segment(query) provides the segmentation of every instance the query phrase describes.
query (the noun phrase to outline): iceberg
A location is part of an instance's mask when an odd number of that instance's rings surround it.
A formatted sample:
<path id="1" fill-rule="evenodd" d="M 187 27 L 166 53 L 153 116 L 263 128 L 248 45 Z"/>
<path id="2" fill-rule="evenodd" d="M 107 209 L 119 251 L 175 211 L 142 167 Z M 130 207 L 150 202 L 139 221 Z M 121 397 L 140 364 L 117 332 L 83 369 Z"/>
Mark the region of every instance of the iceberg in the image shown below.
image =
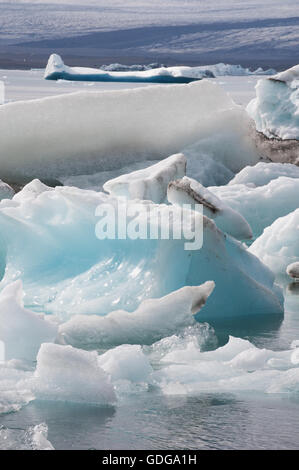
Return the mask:
<path id="1" fill-rule="evenodd" d="M 167 191 L 167 198 L 170 203 L 180 205 L 189 204 L 196 210 L 196 204 L 203 205 L 203 213 L 209 218 L 214 220 L 217 226 L 223 231 L 231 235 L 240 240 L 252 238 L 252 231 L 246 220 L 237 212 L 221 201 L 220 199 L 199 183 L 193 179 L 186 177 L 169 183 Z"/>
<path id="2" fill-rule="evenodd" d="M 110 313 L 103 317 L 94 315 L 90 316 L 82 315 L 78 315 L 71 318 L 68 322 L 64 323 L 60 326 L 60 333 L 66 342 L 75 346 L 89 346 L 105 347 L 113 345 L 130 344 L 151 344 L 164 337 L 172 334 L 188 326 L 195 324 L 194 315 L 203 307 L 214 288 L 214 283 L 209 281 L 200 286 L 186 286 L 159 299 L 149 299 L 142 302 L 136 311 L 130 313 L 125 311 L 115 311 Z"/>
<path id="3" fill-rule="evenodd" d="M 16 359 L 31 361 L 35 361 L 40 346 L 43 342 L 54 341 L 57 335 L 58 329 L 56 325 L 46 320 L 44 316 L 39 315 L 24 308 L 22 299 L 23 294 L 21 281 L 15 281 L 4 288 L 0 294 L 0 340 L 4 342 L 5 348 L 5 360 Z"/>
<path id="4" fill-rule="evenodd" d="M 11 199 L 15 193 L 14 189 L 6 183 L 0 180 L 0 200 L 5 199 Z"/>
<path id="5" fill-rule="evenodd" d="M 79 403 L 89 403 L 103 406 L 113 404 L 116 400 L 115 392 L 108 375 L 100 366 L 98 362 L 98 354 L 94 351 L 85 351 L 73 348 L 72 346 L 64 346 L 56 344 L 46 343 L 42 344 L 37 357 L 37 365 L 32 382 L 32 388 L 35 392 L 36 396 L 41 399 L 59 401 L 67 401 Z"/>
<path id="6" fill-rule="evenodd" d="M 263 230 L 274 222 L 277 218 L 282 217 L 298 208 L 299 179 L 284 176 L 280 176 L 263 186 L 254 187 L 244 184 L 231 184 L 226 186 L 210 187 L 208 189 L 226 204 L 239 213 L 246 219 L 252 229 L 254 237 L 255 238 L 262 234 Z"/>
<path id="7" fill-rule="evenodd" d="M 202 352 L 191 334 L 178 342 L 176 336 L 164 339 L 152 346 L 151 354 L 155 357 L 156 349 L 165 351 L 160 360 L 161 368 L 154 373 L 152 379 L 160 388 L 165 395 L 196 395 L 201 393 L 222 392 L 244 392 L 281 393 L 298 393 L 299 387 L 299 371 L 298 367 L 299 359 L 298 348 L 281 351 L 273 351 L 256 347 L 248 341 L 240 338 L 230 337 L 228 343 L 222 347 L 212 351 Z"/>
<path id="8" fill-rule="evenodd" d="M 256 164 L 259 158 L 255 147 L 253 122 L 243 108 L 235 103 L 219 86 L 205 80 L 186 85 L 159 85 L 127 90 L 78 92 L 24 102 L 7 103 L 0 107 L 0 129 L 1 139 L 0 152 L 1 178 L 14 182 L 31 180 L 35 177 L 46 180 L 59 180 L 60 177 L 93 174 L 97 172 L 113 170 L 138 162 L 149 160 L 159 160 L 179 152 L 184 153 L 188 162 L 192 160 L 192 167 L 202 168 L 202 155 L 207 155 L 219 165 L 228 168 L 227 173 L 240 171 L 244 166 Z"/>
<path id="9" fill-rule="evenodd" d="M 207 76 L 203 69 L 194 71 L 192 67 L 164 67 L 145 70 L 114 71 L 80 67 L 70 67 L 65 65 L 61 57 L 57 54 L 52 54 L 49 58 L 47 66 L 45 71 L 44 78 L 48 80 L 54 80 L 91 81 L 127 82 L 166 83 L 188 83 L 195 80 L 199 80 Z"/>
<path id="10" fill-rule="evenodd" d="M 184 176 L 186 172 L 186 157 L 182 154 L 175 154 L 147 168 L 135 171 L 128 174 L 124 174 L 114 179 L 107 181 L 102 188 L 109 193 L 116 196 L 123 196 L 129 199 L 133 199 L 150 200 L 156 203 L 164 202 L 166 196 L 168 183 L 173 180 Z"/>
<path id="11" fill-rule="evenodd" d="M 70 67 L 65 65 L 61 57 L 57 54 L 51 54 L 45 70 L 44 79 L 51 80 L 92 81 L 129 82 L 180 83 L 187 83 L 196 80 L 200 80 L 204 78 L 212 78 L 216 76 L 229 75 L 243 76 L 244 75 L 261 75 L 265 74 L 270 75 L 276 72 L 272 69 L 266 70 L 259 68 L 255 71 L 236 65 L 225 64 L 221 63 L 213 65 L 189 67 L 190 66 L 175 66 L 169 67 L 152 64 L 148 66 L 137 65 L 129 66 L 118 64 L 103 65 L 100 69 L 80 67 Z"/>
<path id="12" fill-rule="evenodd" d="M 248 114 L 255 120 L 257 130 L 262 133 L 270 139 L 299 140 L 299 65 L 298 65 L 269 78 L 260 80 L 256 86 L 256 98 L 251 101 L 247 107 Z"/>
<path id="13" fill-rule="evenodd" d="M 283 217 L 281 217 L 274 221 L 272 225 L 266 228 L 260 237 L 253 243 L 249 249 L 249 251 L 259 257 L 276 275 L 284 275 L 288 266 L 298 261 L 299 253 L 299 239 L 298 235 L 299 225 L 299 209 L 296 210 Z"/>
<path id="14" fill-rule="evenodd" d="M 25 304 L 35 311 L 57 315 L 62 322 L 77 314 L 104 315 L 114 310 L 135 311 L 144 299 L 162 297 L 184 286 L 198 286 L 211 279 L 217 284 L 210 300 L 200 314 L 208 318 L 260 314 L 282 313 L 282 298 L 275 285 L 273 274 L 239 242 L 221 232 L 212 220 L 194 211 L 185 212 L 179 206 L 172 206 L 173 221 L 181 223 L 183 213 L 187 214 L 183 229 L 195 236 L 195 227 L 202 227 L 204 244 L 201 249 L 185 250 L 185 238 L 173 239 L 171 231 L 170 239 L 154 238 L 99 239 L 96 235 L 96 227 L 100 219 L 96 212 L 103 206 L 119 207 L 119 199 L 103 193 L 68 187 L 48 188 L 33 182 L 34 187 L 39 186 L 39 191 L 31 191 L 26 187 L 10 200 L 0 201 L 1 246 L 0 259 L 3 277 L 0 285 L 1 289 L 17 279 L 22 279 L 25 295 Z M 142 212 L 148 232 L 162 229 L 169 220 L 169 205 L 157 205 L 149 201 L 137 201 L 124 200 L 121 207 L 123 211 L 135 211 L 143 204 L 146 210 Z M 147 218 L 148 213 L 162 216 L 157 218 Z M 230 291 L 236 292 L 235 296 L 226 296 Z M 167 266 L 167 276 L 161 266 Z"/>
<path id="15" fill-rule="evenodd" d="M 268 184 L 273 180 L 278 178 L 282 176 L 293 178 L 299 178 L 299 167 L 293 164 L 289 163 L 270 163 L 260 162 L 253 166 L 247 166 L 244 168 L 229 181 L 228 185 L 240 184 L 244 184 L 252 186 L 263 186 Z"/>

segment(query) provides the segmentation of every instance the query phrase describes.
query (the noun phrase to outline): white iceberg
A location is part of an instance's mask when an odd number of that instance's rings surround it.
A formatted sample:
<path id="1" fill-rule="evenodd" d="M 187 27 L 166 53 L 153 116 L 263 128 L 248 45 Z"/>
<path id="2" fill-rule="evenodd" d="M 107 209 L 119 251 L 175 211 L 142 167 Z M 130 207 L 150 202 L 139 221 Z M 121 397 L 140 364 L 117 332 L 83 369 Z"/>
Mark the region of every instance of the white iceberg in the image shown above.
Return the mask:
<path id="1" fill-rule="evenodd" d="M 229 185 L 240 184 L 244 184 L 254 186 L 262 186 L 267 185 L 271 181 L 280 177 L 280 176 L 284 176 L 292 178 L 299 178 L 299 167 L 293 164 L 289 163 L 270 163 L 260 162 L 253 166 L 247 166 L 244 168 L 229 181 Z"/>
<path id="2" fill-rule="evenodd" d="M 124 66 L 120 64 L 110 64 L 99 69 L 82 67 L 70 67 L 65 65 L 61 57 L 57 54 L 50 54 L 44 76 L 45 79 L 50 80 L 92 81 L 142 82 L 167 83 L 186 83 L 204 78 L 226 75 L 234 75 L 238 76 L 249 75 L 255 75 L 272 74 L 276 72 L 272 69 L 265 71 L 260 68 L 252 72 L 248 68 L 244 68 L 239 65 L 233 65 L 220 63 L 213 65 L 189 67 L 190 66 L 175 66 L 169 67 L 163 66 L 159 67 L 147 66 Z"/>
<path id="3" fill-rule="evenodd" d="M 193 168 L 198 158 L 198 167 L 201 166 L 200 155 L 205 154 L 234 172 L 240 171 L 244 166 L 257 163 L 258 159 L 253 137 L 253 123 L 243 108 L 235 104 L 229 96 L 218 86 L 208 81 L 201 81 L 186 85 L 153 86 L 127 90 L 79 92 L 29 101 L 8 103 L 0 107 L 0 130 L 1 138 L 0 153 L 1 177 L 9 181 L 17 181 L 35 177 L 47 179 L 119 169 L 130 164 L 147 160 L 160 160 L 166 156 L 180 152 L 196 143 L 201 144 L 184 156 L 193 160 Z"/>
<path id="4" fill-rule="evenodd" d="M 269 138 L 277 138 L 285 140 L 294 139 L 299 140 L 299 64 L 268 79 L 263 79 L 258 82 L 256 86 L 256 98 L 251 101 L 247 106 L 247 110 L 249 114 L 255 121 L 257 129 Z"/>
<path id="5" fill-rule="evenodd" d="M 277 218 L 282 217 L 298 208 L 299 179 L 282 176 L 272 180 L 267 185 L 255 187 L 244 184 L 233 184 L 225 186 L 213 187 L 209 187 L 209 190 L 219 198 L 226 204 L 239 213 L 247 220 L 251 227 L 255 238 L 259 236 L 267 226 L 271 225 Z"/>
<path id="6" fill-rule="evenodd" d="M 124 174 L 114 179 L 107 181 L 102 188 L 109 193 L 116 196 L 123 196 L 129 199 L 133 199 L 150 200 L 156 203 L 164 202 L 166 196 L 168 183 L 173 180 L 184 176 L 186 172 L 186 157 L 182 154 L 175 154 L 147 168 L 135 171 L 128 174 Z"/>
<path id="7" fill-rule="evenodd" d="M 58 401 L 67 401 L 81 403 L 87 403 L 101 405 L 108 405 L 114 403 L 116 400 L 114 389 L 107 374 L 98 364 L 98 353 L 76 349 L 71 346 L 64 346 L 55 344 L 45 343 L 40 348 L 37 358 L 37 365 L 32 382 L 32 388 L 38 398 L 42 399 Z"/>
<path id="8" fill-rule="evenodd" d="M 0 340 L 4 342 L 5 350 L 5 360 L 16 359 L 31 361 L 35 361 L 40 346 L 43 342 L 54 341 L 57 335 L 58 330 L 56 325 L 46 320 L 43 315 L 38 315 L 23 307 L 23 294 L 21 281 L 17 281 L 6 286 L 0 294 Z"/>
<path id="9" fill-rule="evenodd" d="M 193 179 L 186 177 L 169 183 L 167 191 L 167 198 L 170 203 L 179 205 L 190 204 L 195 210 L 197 204 L 202 205 L 204 214 L 211 219 L 215 220 L 216 225 L 223 231 L 228 233 L 238 239 L 248 239 L 252 238 L 252 231 L 246 220 L 237 212 L 221 201 L 220 199 L 199 183 Z"/>
<path id="10" fill-rule="evenodd" d="M 263 261 L 274 273 L 282 275 L 285 273 L 287 266 L 298 261 L 299 255 L 299 209 L 296 210 L 283 217 L 279 218 L 273 222 L 273 224 L 265 229 L 263 233 L 251 246 L 249 250 Z"/>
<path id="11" fill-rule="evenodd" d="M 0 200 L 5 199 L 11 199 L 15 193 L 14 189 L 6 183 L 0 180 Z"/>
<path id="12" fill-rule="evenodd" d="M 214 282 L 207 282 L 201 286 L 186 286 L 159 299 L 149 299 L 142 302 L 136 311 L 130 313 L 125 311 L 118 310 L 110 313 L 103 317 L 94 315 L 92 316 L 80 315 L 72 317 L 68 322 L 64 323 L 60 326 L 60 332 L 66 342 L 76 346 L 85 346 L 95 345 L 98 347 L 105 347 L 113 345 L 130 344 L 151 344 L 163 337 L 171 335 L 187 326 L 195 324 L 194 316 L 206 302 L 207 299 L 214 289 Z"/>

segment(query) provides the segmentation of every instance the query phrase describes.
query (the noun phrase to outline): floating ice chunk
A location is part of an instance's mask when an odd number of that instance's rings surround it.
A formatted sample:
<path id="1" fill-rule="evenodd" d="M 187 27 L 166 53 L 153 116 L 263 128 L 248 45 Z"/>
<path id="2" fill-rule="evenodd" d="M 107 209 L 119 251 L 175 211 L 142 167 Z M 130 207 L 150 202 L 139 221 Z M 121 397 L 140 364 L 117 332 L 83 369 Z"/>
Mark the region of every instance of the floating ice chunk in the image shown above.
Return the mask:
<path id="1" fill-rule="evenodd" d="M 34 426 L 31 426 L 26 430 L 17 429 L 13 428 L 14 429 L 7 428 L 3 426 L 0 426 L 0 450 L 54 450 L 53 446 L 48 440 L 48 428 L 45 422 Z"/>
<path id="2" fill-rule="evenodd" d="M 122 167 L 114 170 L 98 172 L 88 175 L 78 175 L 62 177 L 57 178 L 66 186 L 74 186 L 83 189 L 90 189 L 96 191 L 103 191 L 103 185 L 110 180 L 118 177 L 124 174 L 135 172 L 135 171 L 147 168 L 159 162 L 159 160 L 144 160 L 146 161 L 136 162 Z"/>
<path id="3" fill-rule="evenodd" d="M 103 185 L 104 190 L 111 194 L 118 196 L 123 196 L 129 199 L 137 199 L 150 200 L 156 203 L 164 202 L 166 195 L 168 183 L 173 180 L 184 176 L 186 172 L 186 157 L 182 154 L 175 154 L 147 168 L 135 171 L 131 173 L 122 175 L 117 178 L 108 181 Z"/>
<path id="4" fill-rule="evenodd" d="M 28 384 L 28 380 L 30 380 L 32 376 L 32 371 L 28 370 L 14 361 L 8 361 L 6 362 L 0 362 L 0 414 L 18 411 L 24 406 L 26 405 L 35 398 L 30 386 Z"/>
<path id="5" fill-rule="evenodd" d="M 117 169 L 138 161 L 151 160 L 158 160 L 183 150 L 196 142 L 201 141 L 197 155 L 205 153 L 236 173 L 246 165 L 257 163 L 258 158 L 252 133 L 253 123 L 244 109 L 234 103 L 230 97 L 216 84 L 204 80 L 186 85 L 152 86 L 128 90 L 79 92 L 30 101 L 9 103 L 0 107 L 1 157 L 0 155 L 1 177 L 11 181 L 16 181 L 30 177 L 55 178 Z"/>
<path id="6" fill-rule="evenodd" d="M 279 218 L 270 226 L 265 229 L 263 233 L 251 246 L 249 250 L 251 252 L 257 256 L 276 274 L 284 274 L 288 265 L 296 263 L 299 257 L 299 209 L 298 209 L 283 217 Z"/>
<path id="7" fill-rule="evenodd" d="M 224 203 L 217 197 L 195 180 L 187 177 L 169 183 L 167 191 L 167 197 L 169 202 L 177 205 L 190 204 L 194 209 L 197 204 L 203 205 L 203 213 L 208 217 L 214 220 L 216 224 L 221 230 L 230 234 L 238 239 L 248 239 L 252 238 L 252 232 L 250 227 L 246 220 L 237 212 Z"/>
<path id="8" fill-rule="evenodd" d="M 270 138 L 291 139 L 295 139 L 299 140 L 299 65 L 267 79 L 259 80 L 256 86 L 256 98 L 251 101 L 247 106 L 247 110 L 251 117 L 255 120 L 256 124 L 257 130 L 261 132 Z"/>
<path id="9" fill-rule="evenodd" d="M 210 187 L 209 190 L 233 209 L 241 214 L 251 226 L 255 238 L 259 236 L 267 226 L 271 225 L 277 218 L 284 216 L 297 208 L 299 201 L 299 179 L 284 176 L 276 179 L 272 180 L 265 186 L 253 187 L 242 184 L 234 184 L 218 187 Z"/>
<path id="10" fill-rule="evenodd" d="M 60 326 L 60 332 L 68 343 L 78 346 L 81 345 L 95 345 L 103 347 L 111 345 L 119 345 L 124 343 L 131 344 L 150 344 L 187 326 L 195 324 L 194 314 L 198 312 L 214 289 L 214 283 L 209 281 L 200 286 L 184 287 L 159 299 L 150 299 L 143 301 L 136 311 L 131 313 L 124 311 L 115 311 L 110 313 L 104 317 L 94 316 L 74 316 L 67 322 Z"/>
<path id="11" fill-rule="evenodd" d="M 90 81 L 115 81 L 138 82 L 175 83 L 186 83 L 193 80 L 198 80 L 207 77 L 212 77 L 220 75 L 236 75 L 269 74 L 276 72 L 272 69 L 265 72 L 260 68 L 252 73 L 248 68 L 244 68 L 239 65 L 233 65 L 220 63 L 215 65 L 191 67 L 185 66 L 161 67 L 127 66 L 123 66 L 119 64 L 112 64 L 101 69 L 78 67 L 72 67 L 66 66 L 61 58 L 58 54 L 52 54 L 49 58 L 47 66 L 45 71 L 44 78 L 50 80 L 56 80 L 61 79 L 65 80 Z"/>
<path id="12" fill-rule="evenodd" d="M 299 261 L 292 263 L 289 265 L 287 267 L 286 271 L 289 276 L 296 279 L 299 279 Z"/>
<path id="13" fill-rule="evenodd" d="M 195 342 L 186 337 L 184 346 L 182 343 L 177 344 L 176 337 L 168 338 L 170 351 L 162 357 L 159 370 L 153 374 L 152 379 L 162 390 L 166 395 L 187 394 L 195 395 L 204 392 L 223 392 L 254 391 L 268 393 L 279 393 L 287 391 L 297 392 L 299 385 L 298 350 L 274 351 L 257 348 L 247 340 L 231 337 L 226 345 L 213 351 L 202 352 Z M 160 347 L 158 343 L 153 345 L 151 355 L 155 356 L 155 349 Z M 175 345 L 171 348 L 171 341 Z"/>
<path id="14" fill-rule="evenodd" d="M 55 344 L 43 343 L 40 349 L 37 358 L 37 365 L 32 385 L 37 397 L 41 399 L 105 405 L 113 403 L 116 399 L 114 389 L 107 374 L 98 364 L 98 353 L 76 349 L 71 346 L 63 346 Z"/>
<path id="15" fill-rule="evenodd" d="M 275 278 L 268 269 L 240 243 L 220 231 L 212 220 L 194 211 L 187 211 L 183 226 L 185 233 L 202 237 L 201 227 L 196 233 L 195 228 L 203 226 L 203 245 L 201 249 L 185 250 L 185 236 L 174 240 L 171 231 L 167 240 L 159 238 L 137 239 L 100 239 L 96 237 L 96 226 L 100 219 L 96 214 L 96 209 L 103 204 L 119 209 L 119 199 L 103 193 L 67 187 L 57 187 L 49 191 L 44 191 L 28 202 L 26 188 L 23 200 L 21 191 L 18 195 L 18 201 L 1 201 L 0 206 L 0 223 L 3 242 L 0 260 L 4 275 L 0 285 L 1 289 L 17 277 L 22 279 L 25 292 L 25 305 L 34 306 L 35 310 L 57 315 L 63 321 L 76 314 L 86 314 L 105 315 L 113 310 L 134 311 L 147 298 L 161 297 L 184 286 L 197 286 L 212 278 L 217 286 L 212 297 L 200 314 L 205 314 L 207 318 L 232 316 L 282 312 L 282 299 L 273 283 Z M 140 203 L 146 208 L 143 214 L 148 233 L 157 229 L 169 230 L 169 205 L 156 205 L 149 201 L 140 201 L 139 205 L 130 200 L 122 202 L 124 211 L 140 210 Z M 171 215 L 181 224 L 183 209 L 173 205 Z M 148 214 L 162 216 L 152 218 L 148 219 Z M 167 266 L 167 277 L 164 270 L 160 266 Z M 228 291 L 238 295 L 227 296 Z"/>
<path id="16" fill-rule="evenodd" d="M 262 186 L 267 185 L 271 181 L 278 178 L 282 176 L 293 178 L 299 178 L 299 167 L 293 164 L 287 163 L 268 163 L 260 162 L 253 166 L 247 166 L 240 171 L 229 183 L 229 185 L 240 184 L 244 184 L 258 186 Z"/>
<path id="17" fill-rule="evenodd" d="M 139 383 L 148 381 L 149 377 L 153 370 L 150 364 L 148 357 L 144 354 L 140 345 L 122 345 L 107 351 L 107 352 L 99 356 L 98 361 L 100 365 L 111 377 L 113 383 L 125 380 L 135 383 Z"/>
<path id="18" fill-rule="evenodd" d="M 57 326 L 45 320 L 44 316 L 36 314 L 24 308 L 22 299 L 23 294 L 21 281 L 17 281 L 6 286 L 0 294 L 0 340 L 4 341 L 5 351 L 5 360 L 16 359 L 35 361 L 41 343 L 48 341 L 54 341 L 57 334 Z"/>

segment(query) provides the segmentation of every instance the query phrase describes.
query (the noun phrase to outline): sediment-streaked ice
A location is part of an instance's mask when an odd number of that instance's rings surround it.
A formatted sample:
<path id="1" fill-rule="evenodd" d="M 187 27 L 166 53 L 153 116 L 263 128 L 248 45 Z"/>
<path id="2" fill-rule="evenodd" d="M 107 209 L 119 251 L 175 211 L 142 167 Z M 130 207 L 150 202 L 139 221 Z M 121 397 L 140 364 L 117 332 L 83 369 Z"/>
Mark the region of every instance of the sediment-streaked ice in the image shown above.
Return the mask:
<path id="1" fill-rule="evenodd" d="M 179 205 L 190 204 L 192 208 L 196 209 L 196 205 L 202 205 L 204 214 L 211 219 L 213 219 L 218 227 L 223 231 L 228 233 L 238 239 L 250 239 L 252 236 L 252 231 L 246 220 L 237 212 L 221 201 L 220 199 L 199 183 L 193 179 L 186 177 L 169 183 L 167 191 L 167 198 L 170 203 Z"/>
<path id="2" fill-rule="evenodd" d="M 297 279 L 299 280 L 299 261 L 292 263 L 289 265 L 287 267 L 286 271 L 288 275 L 292 278 Z M 299 258 L 299 254 L 298 252 L 298 256 Z"/>
<path id="3" fill-rule="evenodd" d="M 31 426 L 25 430 L 12 428 L 8 428 L 0 425 L 0 450 L 54 450 L 54 447 L 48 439 L 48 426 L 44 423 L 37 424 L 39 425 Z"/>

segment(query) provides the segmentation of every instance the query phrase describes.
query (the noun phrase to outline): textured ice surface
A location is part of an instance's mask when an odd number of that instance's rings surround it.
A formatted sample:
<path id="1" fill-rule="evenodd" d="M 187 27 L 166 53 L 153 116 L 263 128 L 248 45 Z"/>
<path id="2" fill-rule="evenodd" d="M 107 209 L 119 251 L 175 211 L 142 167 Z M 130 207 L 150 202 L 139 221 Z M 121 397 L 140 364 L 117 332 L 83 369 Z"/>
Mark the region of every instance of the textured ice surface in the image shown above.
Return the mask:
<path id="1" fill-rule="evenodd" d="M 159 299 L 148 299 L 141 303 L 137 310 L 131 313 L 124 311 L 115 311 L 110 313 L 104 317 L 96 316 L 75 316 L 70 320 L 60 326 L 60 332 L 63 336 L 66 342 L 78 346 L 85 346 L 95 345 L 99 347 L 104 347 L 126 343 L 129 344 L 150 344 L 164 337 L 172 334 L 188 326 L 195 324 L 194 314 L 198 313 L 215 287 L 213 282 L 207 282 L 201 286 L 186 286 Z"/>
<path id="2" fill-rule="evenodd" d="M 28 383 L 32 376 L 32 372 L 23 364 L 18 361 L 8 361 L 6 362 L 0 362 L 0 414 L 18 411 L 24 406 L 26 405 L 35 398 L 33 391 L 32 393 L 31 387 Z"/>
<path id="3" fill-rule="evenodd" d="M 226 345 L 213 351 L 202 352 L 192 335 L 178 342 L 177 337 L 167 338 L 152 346 L 153 355 L 157 347 L 159 352 L 164 349 L 160 361 L 166 365 L 156 373 L 154 378 L 164 393 L 168 395 L 195 395 L 202 392 L 238 392 L 245 391 L 271 393 L 297 393 L 299 389 L 299 349 L 293 349 L 282 351 L 274 351 L 257 348 L 247 340 L 231 337 Z"/>
<path id="4" fill-rule="evenodd" d="M 91 403 L 101 405 L 106 405 L 112 403 L 116 400 L 114 389 L 107 374 L 98 364 L 98 353 L 76 349 L 71 346 L 63 346 L 55 344 L 45 343 L 40 348 L 37 358 L 37 366 L 32 382 L 32 386 L 38 398 L 50 400 L 67 401 L 82 403 Z"/>
<path id="5" fill-rule="evenodd" d="M 11 429 L 0 425 L 0 450 L 54 450 L 54 448 L 48 440 L 48 426 L 44 423 L 38 424 L 40 425 L 30 426 L 27 430 L 15 429 Z"/>
<path id="6" fill-rule="evenodd" d="M 11 199 L 15 193 L 15 191 L 6 183 L 0 180 L 0 200 L 3 199 Z"/>
<path id="7" fill-rule="evenodd" d="M 209 218 L 214 220 L 217 226 L 223 231 L 228 233 L 238 239 L 250 239 L 252 236 L 251 228 L 244 218 L 237 212 L 224 203 L 216 196 L 195 180 L 187 177 L 185 177 L 179 180 L 170 182 L 168 186 L 167 195 L 168 201 L 173 204 L 183 205 L 184 204 L 190 204 L 194 209 L 196 204 L 203 205 L 203 213 Z"/>
<path id="8" fill-rule="evenodd" d="M 250 252 L 254 253 L 257 256 L 276 274 L 285 274 L 287 266 L 297 261 L 299 256 L 299 208 L 289 214 L 274 221 L 272 225 L 266 228 L 261 236 L 254 242 L 250 248 Z"/>
<path id="9" fill-rule="evenodd" d="M 240 171 L 244 166 L 257 163 L 258 159 L 252 135 L 252 122 L 244 109 L 236 105 L 222 89 L 209 81 L 204 80 L 187 85 L 160 85 L 134 89 L 114 91 L 82 92 L 30 101 L 10 103 L 0 106 L 0 117 L 1 149 L 0 160 L 2 177 L 7 176 L 11 182 L 25 177 L 56 178 L 78 174 L 86 174 L 116 169 L 138 161 L 151 160 L 158 160 L 187 148 L 186 156 L 194 166 L 203 153 L 233 172 Z M 193 143 L 198 143 L 196 147 L 189 148 Z"/>
<path id="10" fill-rule="evenodd" d="M 70 67 L 65 65 L 61 57 L 57 54 L 52 54 L 49 58 L 47 66 L 45 71 L 44 78 L 50 80 L 56 80 L 60 79 L 78 81 L 110 81 L 145 82 L 168 83 L 186 83 L 208 77 L 213 77 L 221 75 L 236 75 L 269 74 L 276 72 L 273 70 L 264 71 L 260 68 L 253 72 L 246 68 L 244 68 L 239 65 L 233 65 L 220 63 L 215 65 L 191 67 L 187 66 L 159 67 L 152 67 L 140 70 L 128 66 L 126 71 L 124 66 L 121 71 L 119 64 L 111 64 L 109 68 L 101 69 L 78 67 Z"/>
<path id="11" fill-rule="evenodd" d="M 299 261 L 292 263 L 289 265 L 287 267 L 286 271 L 288 275 L 292 278 L 299 279 Z"/>
<path id="12" fill-rule="evenodd" d="M 299 179 L 282 176 L 276 179 L 270 181 L 267 185 L 256 187 L 247 186 L 246 184 L 233 184 L 225 186 L 215 187 L 210 187 L 209 190 L 233 209 L 241 214 L 247 221 L 250 225 L 253 231 L 254 237 L 259 236 L 267 226 L 271 225 L 278 217 L 282 217 L 298 208 L 299 198 Z"/>
<path id="13" fill-rule="evenodd" d="M 252 116 L 256 123 L 257 130 L 271 138 L 292 139 L 299 139 L 299 67 L 298 65 L 288 70 L 273 76 L 269 79 L 260 80 L 256 87 L 256 98 L 249 103 L 247 107 L 248 113 Z"/>
<path id="14" fill-rule="evenodd" d="M 118 196 L 123 196 L 129 199 L 137 199 L 150 200 L 156 203 L 164 202 L 166 196 L 168 183 L 173 180 L 183 177 L 186 172 L 186 157 L 182 154 L 175 154 L 147 168 L 135 171 L 131 173 L 122 175 L 114 179 L 108 181 L 103 185 L 104 190 L 113 195 Z"/>
<path id="15" fill-rule="evenodd" d="M 21 281 L 17 281 L 6 286 L 0 294 L 0 340 L 4 342 L 5 348 L 5 360 L 16 359 L 34 361 L 38 352 L 41 343 L 55 340 L 57 333 L 57 326 L 53 323 L 48 322 L 43 315 L 39 315 L 24 308 L 23 305 L 23 294 Z"/>
<path id="16" fill-rule="evenodd" d="M 287 163 L 268 163 L 260 162 L 253 166 L 247 166 L 240 171 L 229 183 L 229 185 L 238 184 L 244 184 L 258 186 L 262 186 L 267 185 L 271 181 L 280 177 L 280 176 L 284 176 L 292 178 L 299 178 L 299 167 L 293 164 Z"/>
<path id="17" fill-rule="evenodd" d="M 273 284 L 273 274 L 238 242 L 222 233 L 211 220 L 195 212 L 187 212 L 191 219 L 184 222 L 184 229 L 194 232 L 195 225 L 203 223 L 203 247 L 199 250 L 185 250 L 185 238 L 174 240 L 170 232 L 170 240 L 152 239 L 99 240 L 95 234 L 95 228 L 100 218 L 94 214 L 98 205 L 108 203 L 116 206 L 119 201 L 111 196 L 101 193 L 68 187 L 44 188 L 40 185 L 37 192 L 28 190 L 39 185 L 34 181 L 11 200 L 5 200 L 0 203 L 0 217 L 2 245 L 1 265 L 5 274 L 1 284 L 2 288 L 17 278 L 23 281 L 25 296 L 25 304 L 38 311 L 57 314 L 61 318 L 66 319 L 76 314 L 104 314 L 119 309 L 134 311 L 145 298 L 161 297 L 184 286 L 197 286 L 208 280 L 214 280 L 216 284 L 215 291 L 203 311 L 208 317 L 277 313 L 282 311 L 281 298 Z M 149 230 L 164 226 L 163 215 L 169 221 L 169 206 L 142 201 L 147 208 L 144 216 Z M 181 207 L 173 206 L 173 220 L 180 220 L 183 214 Z M 136 208 L 136 201 L 124 201 L 123 210 Z M 147 213 L 162 214 L 161 220 L 147 218 Z M 236 292 L 233 297 L 225 294 L 232 290 Z M 167 266 L 166 275 L 161 266 Z"/>

